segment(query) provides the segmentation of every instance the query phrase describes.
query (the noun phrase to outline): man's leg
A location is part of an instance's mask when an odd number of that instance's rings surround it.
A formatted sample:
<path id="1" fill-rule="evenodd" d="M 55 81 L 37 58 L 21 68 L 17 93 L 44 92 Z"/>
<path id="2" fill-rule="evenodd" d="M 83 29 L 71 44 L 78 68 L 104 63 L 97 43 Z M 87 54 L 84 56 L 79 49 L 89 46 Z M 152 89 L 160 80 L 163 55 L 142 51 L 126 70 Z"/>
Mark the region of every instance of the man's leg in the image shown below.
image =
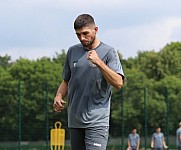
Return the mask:
<path id="1" fill-rule="evenodd" d="M 107 143 L 108 139 L 109 131 L 109 127 L 103 126 L 99 127 L 95 127 L 87 128 L 85 130 L 85 142 L 86 150 L 106 150 Z"/>
<path id="2" fill-rule="evenodd" d="M 85 140 L 84 142 L 85 134 L 85 129 L 79 128 L 70 128 L 70 134 L 71 146 L 71 150 L 86 150 L 85 145 Z"/>

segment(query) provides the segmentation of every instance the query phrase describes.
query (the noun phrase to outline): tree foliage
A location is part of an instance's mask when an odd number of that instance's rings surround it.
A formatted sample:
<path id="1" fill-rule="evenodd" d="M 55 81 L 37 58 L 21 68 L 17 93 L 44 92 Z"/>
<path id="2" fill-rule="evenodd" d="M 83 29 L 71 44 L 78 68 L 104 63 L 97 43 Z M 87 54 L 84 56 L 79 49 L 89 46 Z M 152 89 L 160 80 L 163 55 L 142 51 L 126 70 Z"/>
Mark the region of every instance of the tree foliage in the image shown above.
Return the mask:
<path id="1" fill-rule="evenodd" d="M 178 123 L 181 119 L 180 113 L 181 99 L 181 42 L 175 42 L 166 45 L 159 52 L 151 51 L 140 51 L 135 58 L 124 59 L 122 55 L 119 52 L 120 59 L 122 63 L 125 75 L 124 89 L 122 92 L 114 89 L 113 92 L 111 110 L 111 125 L 121 127 L 121 123 L 122 119 L 127 126 L 126 130 L 130 130 L 132 126 L 136 127 L 140 130 L 144 129 L 145 105 L 145 99 L 144 90 L 147 89 L 147 118 L 148 127 L 153 128 L 158 125 L 161 125 L 164 129 L 166 126 L 166 116 L 169 112 L 169 130 L 174 133 Z M 48 108 L 49 129 L 53 127 L 54 122 L 60 119 L 65 129 L 67 125 L 67 115 L 66 110 L 61 113 L 55 113 L 52 107 L 53 100 L 59 85 L 62 80 L 62 71 L 64 62 L 66 58 L 66 53 L 63 49 L 61 54 L 57 53 L 54 58 L 43 57 L 36 60 L 29 60 L 24 58 L 20 58 L 12 63 L 11 58 L 9 55 L 0 56 L 0 122 L 1 131 L 0 129 L 0 140 L 13 140 L 18 139 L 18 101 L 19 97 L 18 84 L 21 80 L 21 100 L 22 122 L 22 129 L 25 134 L 22 135 L 23 140 L 45 140 L 46 115 L 45 114 L 46 108 Z M 48 94 L 48 106 L 46 106 L 46 94 Z M 14 135 L 13 137 L 9 136 L 5 136 L 8 132 Z M 124 108 L 121 107 L 124 98 Z M 122 118 L 122 110 L 124 113 L 124 118 Z"/>

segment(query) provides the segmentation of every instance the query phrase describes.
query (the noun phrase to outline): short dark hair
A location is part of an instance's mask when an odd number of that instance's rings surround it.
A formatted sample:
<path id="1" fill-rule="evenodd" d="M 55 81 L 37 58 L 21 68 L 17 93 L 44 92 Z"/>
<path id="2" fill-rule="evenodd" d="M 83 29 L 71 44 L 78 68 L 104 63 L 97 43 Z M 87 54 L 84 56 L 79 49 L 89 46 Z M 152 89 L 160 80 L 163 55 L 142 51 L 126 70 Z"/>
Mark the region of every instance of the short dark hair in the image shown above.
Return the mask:
<path id="1" fill-rule="evenodd" d="M 80 29 L 87 26 L 91 25 L 95 25 L 94 19 L 91 15 L 87 14 L 82 14 L 78 16 L 74 22 L 74 29 L 77 30 L 75 29 Z"/>

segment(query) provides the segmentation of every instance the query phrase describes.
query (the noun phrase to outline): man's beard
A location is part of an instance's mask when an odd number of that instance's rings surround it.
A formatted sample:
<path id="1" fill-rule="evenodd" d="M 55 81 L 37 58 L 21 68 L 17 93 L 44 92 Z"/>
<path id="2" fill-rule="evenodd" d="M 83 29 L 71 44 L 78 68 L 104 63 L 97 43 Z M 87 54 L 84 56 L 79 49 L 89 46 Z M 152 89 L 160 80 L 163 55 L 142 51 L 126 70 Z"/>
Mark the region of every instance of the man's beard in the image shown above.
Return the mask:
<path id="1" fill-rule="evenodd" d="M 89 47 L 93 44 L 95 40 L 95 35 L 89 42 L 85 43 L 81 42 L 83 46 L 87 48 L 88 47 Z"/>

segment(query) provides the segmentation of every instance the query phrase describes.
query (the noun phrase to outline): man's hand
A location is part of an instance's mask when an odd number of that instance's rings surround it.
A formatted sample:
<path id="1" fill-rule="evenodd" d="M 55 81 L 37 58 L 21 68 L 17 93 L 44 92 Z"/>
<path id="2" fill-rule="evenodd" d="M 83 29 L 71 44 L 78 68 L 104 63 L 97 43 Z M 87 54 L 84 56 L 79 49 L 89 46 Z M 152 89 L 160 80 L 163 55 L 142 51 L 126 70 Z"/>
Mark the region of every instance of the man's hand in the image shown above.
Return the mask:
<path id="1" fill-rule="evenodd" d="M 88 60 L 92 62 L 92 63 L 96 65 L 97 64 L 98 64 L 101 59 L 99 57 L 95 50 L 90 50 L 89 52 L 88 50 L 87 58 Z"/>
<path id="2" fill-rule="evenodd" d="M 168 149 L 168 146 L 166 145 L 164 145 L 164 149 Z"/>
<path id="3" fill-rule="evenodd" d="M 128 145 L 127 150 L 131 150 L 131 147 L 129 146 Z"/>
<path id="4" fill-rule="evenodd" d="M 56 96 L 54 99 L 53 107 L 55 111 L 60 112 L 64 109 L 64 104 L 66 103 L 64 100 L 63 101 L 61 96 Z"/>

